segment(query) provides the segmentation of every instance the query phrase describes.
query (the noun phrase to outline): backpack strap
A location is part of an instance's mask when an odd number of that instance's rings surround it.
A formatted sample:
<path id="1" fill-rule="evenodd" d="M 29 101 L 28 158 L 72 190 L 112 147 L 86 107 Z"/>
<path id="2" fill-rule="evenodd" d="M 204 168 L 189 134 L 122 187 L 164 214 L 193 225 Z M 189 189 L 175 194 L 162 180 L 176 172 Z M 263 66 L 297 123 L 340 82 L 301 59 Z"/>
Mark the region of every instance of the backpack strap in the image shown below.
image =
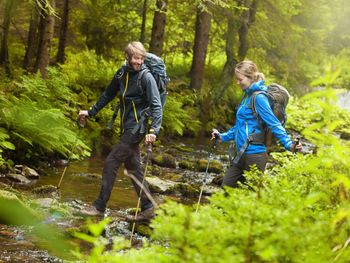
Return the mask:
<path id="1" fill-rule="evenodd" d="M 263 91 L 254 91 L 251 97 L 250 105 L 253 115 L 257 120 L 260 127 L 265 134 L 267 130 L 266 127 L 266 126 L 263 122 L 256 110 L 256 96 L 260 94 L 263 94 L 267 96 L 269 100 L 269 96 L 267 92 Z"/>
<path id="2" fill-rule="evenodd" d="M 145 93 L 143 88 L 142 87 L 142 80 L 144 75 L 148 72 L 149 72 L 151 71 L 147 68 L 144 69 L 143 69 L 138 73 L 137 82 L 137 86 L 141 95 L 144 95 Z"/>
<path id="3" fill-rule="evenodd" d="M 250 144 L 256 144 L 264 142 L 264 133 L 260 132 L 258 133 L 253 133 L 249 135 L 248 136 L 246 141 L 243 146 L 242 146 L 237 154 L 233 159 L 232 162 L 237 165 L 243 155 L 245 151 L 249 145 Z"/>
<path id="4" fill-rule="evenodd" d="M 136 134 L 139 130 L 141 134 L 146 132 L 146 122 L 150 116 L 151 113 L 150 108 L 151 107 L 147 107 L 147 108 L 140 112 L 140 119 L 138 123 L 135 126 L 132 131 L 132 134 Z M 145 97 L 145 93 L 143 88 L 142 87 L 142 79 L 145 74 L 151 71 L 147 68 L 145 68 L 138 73 L 137 82 L 137 86 L 141 95 Z"/>

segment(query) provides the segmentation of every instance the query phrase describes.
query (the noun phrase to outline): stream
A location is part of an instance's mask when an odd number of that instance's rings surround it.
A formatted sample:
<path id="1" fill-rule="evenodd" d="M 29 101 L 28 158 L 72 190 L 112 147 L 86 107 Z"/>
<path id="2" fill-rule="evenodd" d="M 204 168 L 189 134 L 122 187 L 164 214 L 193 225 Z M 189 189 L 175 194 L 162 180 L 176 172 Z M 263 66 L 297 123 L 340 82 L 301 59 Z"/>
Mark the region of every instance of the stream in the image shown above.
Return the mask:
<path id="1" fill-rule="evenodd" d="M 74 206 L 84 206 L 92 203 L 99 193 L 101 181 L 101 174 L 105 157 L 92 157 L 79 161 L 73 161 L 69 163 L 62 181 L 59 191 L 60 197 L 58 202 Z M 34 242 L 27 238 L 25 229 L 18 227 L 3 225 L 0 224 L 0 262 L 64 262 L 60 259 L 50 255 L 45 251 L 39 249 Z M 178 175 L 189 180 L 200 182 L 206 172 L 199 172 L 192 169 L 188 170 L 179 168 L 179 161 L 184 160 L 191 160 L 195 161 L 201 159 L 207 160 L 211 143 L 208 139 L 208 145 L 197 144 L 189 146 L 181 143 L 176 144 L 187 149 L 183 152 L 172 149 L 170 151 L 176 160 L 176 168 L 168 168 L 150 164 L 147 175 L 149 175 L 157 171 L 156 177 L 164 178 L 168 175 Z M 108 205 L 108 210 L 113 211 L 124 212 L 131 208 L 136 207 L 137 201 L 137 196 L 130 180 L 123 172 L 122 166 L 118 171 L 118 173 Z M 57 186 L 63 173 L 64 167 L 62 166 L 47 170 L 45 175 L 41 175 L 39 180 L 28 189 L 39 188 L 45 186 Z M 83 224 L 84 220 L 79 220 L 68 218 L 53 214 L 48 217 L 46 221 L 57 225 L 63 229 L 72 228 Z M 197 202 L 198 195 L 185 197 L 178 193 L 170 194 L 151 193 L 157 202 L 163 202 L 164 198 L 170 198 L 179 202 L 190 204 Z M 114 235 L 121 235 L 126 237 L 131 233 L 128 229 L 128 223 L 115 220 L 105 232 L 109 232 L 110 238 Z M 221 159 L 226 153 L 227 145 L 220 145 L 211 158 L 224 163 Z M 143 237 L 135 233 L 135 239 L 141 241 Z M 208 173 L 207 176 L 214 178 L 216 173 Z M 24 192 L 29 190 L 21 187 L 17 189 Z M 82 247 L 87 253 L 89 249 Z M 163 146 L 161 152 L 166 148 Z"/>

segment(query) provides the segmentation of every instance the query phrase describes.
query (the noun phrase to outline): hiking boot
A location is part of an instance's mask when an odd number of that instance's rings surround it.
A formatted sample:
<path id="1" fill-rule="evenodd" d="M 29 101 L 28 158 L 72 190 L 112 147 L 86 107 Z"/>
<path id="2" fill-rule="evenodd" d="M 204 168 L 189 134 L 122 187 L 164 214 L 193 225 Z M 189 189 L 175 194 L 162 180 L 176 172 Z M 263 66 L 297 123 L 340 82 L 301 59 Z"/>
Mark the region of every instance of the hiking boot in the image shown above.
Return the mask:
<path id="1" fill-rule="evenodd" d="M 82 215 L 91 216 L 103 216 L 104 214 L 104 212 L 98 210 L 95 206 L 91 205 L 87 207 L 82 209 L 80 212 Z"/>
<path id="2" fill-rule="evenodd" d="M 154 208 L 152 207 L 140 212 L 136 217 L 129 218 L 129 221 L 136 222 L 145 222 L 149 221 L 155 217 Z"/>

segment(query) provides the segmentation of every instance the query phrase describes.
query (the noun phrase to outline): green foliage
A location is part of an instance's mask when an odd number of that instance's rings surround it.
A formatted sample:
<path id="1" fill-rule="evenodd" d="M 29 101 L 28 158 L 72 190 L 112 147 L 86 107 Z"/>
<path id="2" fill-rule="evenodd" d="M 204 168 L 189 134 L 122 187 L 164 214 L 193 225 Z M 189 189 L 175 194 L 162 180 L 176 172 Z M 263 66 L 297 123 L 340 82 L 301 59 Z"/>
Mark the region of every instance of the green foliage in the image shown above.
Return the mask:
<path id="1" fill-rule="evenodd" d="M 32 152 L 36 155 L 40 154 L 40 149 L 43 150 L 42 154 L 47 153 L 52 153 L 57 152 L 67 156 L 71 151 L 72 145 L 75 145 L 79 150 L 80 154 L 86 155 L 88 148 L 82 141 L 77 138 L 77 133 L 70 129 L 70 121 L 58 109 L 50 108 L 52 109 L 40 108 L 38 102 L 34 102 L 24 96 L 20 99 L 14 98 L 11 101 L 2 99 L 1 102 L 3 106 L 0 112 L 0 116 L 2 125 L 6 126 L 9 133 L 17 149 L 22 151 L 22 155 L 26 155 L 27 158 L 32 158 Z M 45 157 L 40 155 L 34 157 Z M 39 146 L 39 150 L 35 148 Z"/>
<path id="2" fill-rule="evenodd" d="M 66 63 L 60 66 L 62 70 L 62 75 L 66 76 L 67 80 L 72 87 L 74 91 L 79 92 L 86 92 L 86 88 L 90 88 L 93 92 L 98 87 L 99 91 L 107 86 L 116 71 L 122 63 L 122 60 L 115 62 L 107 61 L 93 51 L 86 51 L 75 53 L 70 52 L 67 54 Z"/>
<path id="3" fill-rule="evenodd" d="M 273 158 L 279 163 L 262 175 L 256 168 L 246 173 L 247 184 L 238 189 L 229 188 L 210 197 L 210 203 L 202 206 L 197 214 L 192 207 L 172 202 L 165 203 L 157 213 L 158 217 L 152 222 L 153 236 L 157 243 L 148 244 L 140 251 L 130 250 L 124 254 L 110 252 L 101 254 L 101 259 L 108 255 L 110 262 L 137 262 L 142 254 L 142 262 L 154 262 L 155 257 L 160 262 L 325 262 L 348 262 L 350 251 L 348 246 L 350 226 L 350 178 L 350 164 L 347 159 L 350 154 L 350 143 L 338 138 L 333 132 L 342 126 L 341 117 L 335 113 L 339 110 L 334 105 L 335 95 L 327 88 L 304 97 L 301 104 L 318 103 L 315 112 L 294 108 L 295 114 L 294 118 L 301 115 L 308 120 L 313 118 L 313 124 L 299 127 L 306 139 L 317 145 L 317 152 L 313 155 L 295 155 L 289 152 L 273 154 Z"/>

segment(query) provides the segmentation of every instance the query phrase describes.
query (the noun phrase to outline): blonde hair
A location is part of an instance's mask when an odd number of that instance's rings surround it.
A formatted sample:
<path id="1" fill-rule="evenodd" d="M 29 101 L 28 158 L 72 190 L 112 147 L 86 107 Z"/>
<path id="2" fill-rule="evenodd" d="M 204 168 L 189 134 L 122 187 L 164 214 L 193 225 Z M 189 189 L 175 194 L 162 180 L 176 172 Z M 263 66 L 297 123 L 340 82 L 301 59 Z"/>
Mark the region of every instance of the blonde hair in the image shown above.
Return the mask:
<path id="1" fill-rule="evenodd" d="M 258 71 L 256 64 L 251 61 L 247 60 L 246 60 L 237 64 L 235 68 L 235 72 L 237 72 L 251 79 L 255 82 L 266 79 L 263 73 Z"/>
<path id="2" fill-rule="evenodd" d="M 132 58 L 132 56 L 137 55 L 141 55 L 139 56 L 145 57 L 147 53 L 142 43 L 137 41 L 132 41 L 134 42 L 130 42 L 126 47 L 124 51 L 125 51 L 125 55 L 127 59 L 128 60 Z"/>

